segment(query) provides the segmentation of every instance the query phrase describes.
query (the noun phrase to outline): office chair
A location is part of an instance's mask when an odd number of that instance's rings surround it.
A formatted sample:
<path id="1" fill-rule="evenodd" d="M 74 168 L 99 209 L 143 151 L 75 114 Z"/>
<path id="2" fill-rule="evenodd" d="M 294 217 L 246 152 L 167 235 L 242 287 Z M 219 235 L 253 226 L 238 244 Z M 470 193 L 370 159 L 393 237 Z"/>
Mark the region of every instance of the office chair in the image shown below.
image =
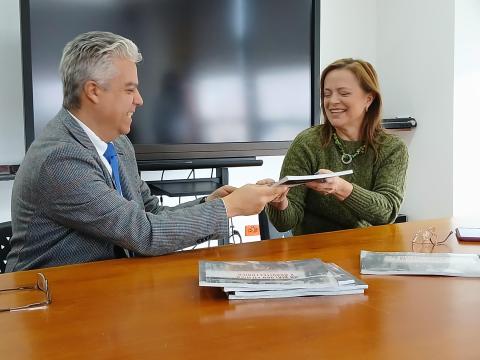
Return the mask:
<path id="1" fill-rule="evenodd" d="M 10 242 L 9 243 L 10 238 L 12 235 L 12 229 L 11 222 L 2 222 L 4 223 L 0 223 L 0 273 L 4 273 L 6 265 L 6 259 L 7 255 L 11 249 Z"/>
<path id="2" fill-rule="evenodd" d="M 279 232 L 273 225 L 269 220 L 265 210 L 261 210 L 263 211 L 258 214 L 259 220 L 260 236 L 261 240 L 275 239 L 280 238 L 289 237 L 293 236 L 292 231 L 290 230 L 286 232 Z"/>

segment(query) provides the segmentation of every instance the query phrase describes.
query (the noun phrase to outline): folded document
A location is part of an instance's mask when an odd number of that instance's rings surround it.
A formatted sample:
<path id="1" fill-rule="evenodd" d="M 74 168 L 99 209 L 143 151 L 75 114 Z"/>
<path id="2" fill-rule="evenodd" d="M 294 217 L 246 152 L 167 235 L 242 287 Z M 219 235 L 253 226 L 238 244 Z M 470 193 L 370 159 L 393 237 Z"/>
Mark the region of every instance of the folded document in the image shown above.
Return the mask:
<path id="1" fill-rule="evenodd" d="M 361 269 L 361 274 L 392 275 L 433 275 L 450 276 L 473 277 L 480 277 L 480 258 L 478 254 L 433 253 L 397 252 L 372 252 L 362 250 L 360 255 Z"/>

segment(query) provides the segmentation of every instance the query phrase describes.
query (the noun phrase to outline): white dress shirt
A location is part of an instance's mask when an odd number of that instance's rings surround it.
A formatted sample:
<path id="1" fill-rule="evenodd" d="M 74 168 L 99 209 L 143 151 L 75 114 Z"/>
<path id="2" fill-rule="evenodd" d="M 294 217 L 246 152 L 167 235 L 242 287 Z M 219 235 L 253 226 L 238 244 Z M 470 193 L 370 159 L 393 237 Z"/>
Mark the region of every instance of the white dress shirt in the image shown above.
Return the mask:
<path id="1" fill-rule="evenodd" d="M 102 140 L 86 125 L 80 120 L 73 115 L 72 113 L 67 110 L 69 113 L 77 122 L 85 132 L 93 144 L 95 148 L 98 153 L 101 160 L 108 170 L 111 176 L 112 176 L 112 170 L 111 166 L 107 160 L 104 155 L 105 151 L 107 150 L 108 144 L 106 143 Z"/>

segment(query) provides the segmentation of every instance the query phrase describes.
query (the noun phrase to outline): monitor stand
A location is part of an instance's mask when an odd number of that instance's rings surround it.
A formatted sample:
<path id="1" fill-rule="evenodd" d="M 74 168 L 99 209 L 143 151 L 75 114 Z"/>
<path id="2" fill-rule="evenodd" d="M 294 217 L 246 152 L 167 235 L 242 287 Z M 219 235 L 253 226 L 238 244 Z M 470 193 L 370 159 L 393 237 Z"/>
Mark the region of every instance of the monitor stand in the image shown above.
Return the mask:
<path id="1" fill-rule="evenodd" d="M 152 181 L 147 181 L 153 195 L 158 195 L 156 196 L 165 195 L 171 197 L 196 196 L 201 195 L 208 195 L 220 187 L 228 184 L 228 168 L 215 168 L 215 177 L 209 178 L 183 179 L 170 180 Z"/>

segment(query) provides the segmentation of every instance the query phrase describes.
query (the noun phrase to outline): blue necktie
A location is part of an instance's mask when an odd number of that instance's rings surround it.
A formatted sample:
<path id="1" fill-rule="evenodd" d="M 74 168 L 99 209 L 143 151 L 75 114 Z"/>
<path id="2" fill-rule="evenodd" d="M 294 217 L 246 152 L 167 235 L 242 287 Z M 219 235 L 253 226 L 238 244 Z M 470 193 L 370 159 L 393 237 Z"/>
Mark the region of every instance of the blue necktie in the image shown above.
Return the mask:
<path id="1" fill-rule="evenodd" d="M 119 172 L 118 159 L 116 151 L 114 146 L 112 142 L 109 142 L 106 150 L 103 156 L 106 158 L 112 169 L 112 175 L 115 185 L 116 190 L 123 196 L 121 186 Z M 131 253 L 128 249 L 123 249 L 119 246 L 115 246 L 115 252 L 117 257 L 124 257 L 123 252 L 124 251 L 127 257 L 133 256 L 133 252 Z"/>
<path id="2" fill-rule="evenodd" d="M 112 174 L 115 185 L 116 190 L 122 195 L 122 190 L 120 181 L 119 170 L 117 154 L 114 146 L 112 142 L 109 142 L 107 148 L 107 149 L 104 154 L 105 159 L 106 158 L 112 169 Z"/>

